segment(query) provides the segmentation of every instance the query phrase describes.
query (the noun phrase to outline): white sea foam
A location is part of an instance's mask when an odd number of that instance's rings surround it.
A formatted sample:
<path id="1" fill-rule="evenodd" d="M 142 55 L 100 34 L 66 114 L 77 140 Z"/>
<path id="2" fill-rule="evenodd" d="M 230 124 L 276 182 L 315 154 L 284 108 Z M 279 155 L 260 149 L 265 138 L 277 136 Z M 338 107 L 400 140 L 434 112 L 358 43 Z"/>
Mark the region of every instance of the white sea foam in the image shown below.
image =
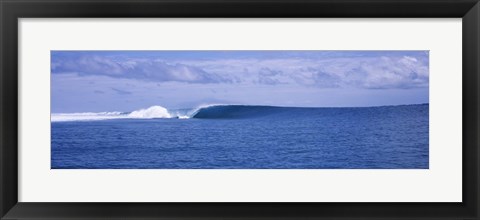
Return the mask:
<path id="1" fill-rule="evenodd" d="M 145 119 L 160 118 L 172 118 L 172 116 L 168 111 L 167 109 L 161 106 L 153 106 L 146 109 L 142 109 L 134 111 L 127 115 L 131 118 L 141 118 Z"/>
<path id="2" fill-rule="evenodd" d="M 127 112 L 102 112 L 94 113 L 96 112 L 73 113 L 51 113 L 51 121 L 54 122 L 79 121 L 109 120 L 114 119 L 144 119 L 165 118 L 169 118 L 188 119 L 192 117 L 199 111 L 204 108 L 207 108 L 213 106 L 219 106 L 215 104 L 216 105 L 202 105 L 194 109 L 181 111 L 179 110 L 174 111 L 170 111 L 162 106 L 152 106 L 148 108 L 136 110 L 129 113 Z"/>
<path id="3" fill-rule="evenodd" d="M 53 122 L 70 121 L 82 121 L 97 120 L 118 119 L 123 118 L 127 118 L 126 115 L 120 112 L 101 112 L 97 113 L 91 112 L 87 112 L 83 113 L 57 113 L 51 114 L 51 121 Z"/>

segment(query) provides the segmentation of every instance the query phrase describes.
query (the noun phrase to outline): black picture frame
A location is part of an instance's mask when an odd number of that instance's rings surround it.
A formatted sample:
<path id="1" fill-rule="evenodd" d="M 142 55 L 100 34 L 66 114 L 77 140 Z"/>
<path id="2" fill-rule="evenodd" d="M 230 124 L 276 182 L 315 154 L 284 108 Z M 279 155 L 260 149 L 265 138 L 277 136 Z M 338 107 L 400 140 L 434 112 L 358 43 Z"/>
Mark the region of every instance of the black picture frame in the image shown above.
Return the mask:
<path id="1" fill-rule="evenodd" d="M 0 98 L 0 219 L 194 219 L 479 219 L 479 131 L 479 101 L 480 5 L 477 0 L 221 0 L 119 0 L 115 1 L 103 0 L 0 0 L 1 29 L 0 48 L 1 53 Z M 358 17 L 387 18 L 396 17 L 423 18 L 427 17 L 436 18 L 453 17 L 462 18 L 463 44 L 462 102 L 463 112 L 463 170 L 463 202 L 459 203 L 28 203 L 18 202 L 18 73 L 18 18 L 49 18 L 64 17 L 74 18 L 165 17 L 211 17 L 215 18 L 238 17 L 286 18 L 297 17 Z"/>

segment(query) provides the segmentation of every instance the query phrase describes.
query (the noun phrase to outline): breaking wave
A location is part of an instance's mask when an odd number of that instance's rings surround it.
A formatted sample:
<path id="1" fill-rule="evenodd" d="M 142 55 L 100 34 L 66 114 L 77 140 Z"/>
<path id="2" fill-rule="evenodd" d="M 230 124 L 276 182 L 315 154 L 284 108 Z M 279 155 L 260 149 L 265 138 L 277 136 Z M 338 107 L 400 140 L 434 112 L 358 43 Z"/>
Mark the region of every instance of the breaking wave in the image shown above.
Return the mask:
<path id="1" fill-rule="evenodd" d="M 193 109 L 189 109 L 169 110 L 161 106 L 151 106 L 151 107 L 130 112 L 103 112 L 95 113 L 91 112 L 81 113 L 55 113 L 51 115 L 51 122 L 74 121 L 110 120 L 113 119 L 187 119 L 193 118 L 200 119 L 231 119 L 252 118 L 263 117 L 273 115 L 278 115 L 291 118 L 296 117 L 309 116 L 319 114 L 321 115 L 346 111 L 351 111 L 362 108 L 404 108 L 410 106 L 416 106 L 429 105 L 427 104 L 390 106 L 366 107 L 324 108 L 290 107 L 263 106 L 247 105 L 215 105 L 203 105 Z M 337 110 L 342 109 L 341 111 Z"/>
<path id="2" fill-rule="evenodd" d="M 51 113 L 51 121 L 54 122 L 79 121 L 111 120 L 116 119 L 153 119 L 166 118 L 187 119 L 192 118 L 196 114 L 202 109 L 210 107 L 214 105 L 204 105 L 194 109 L 185 109 L 175 110 L 169 111 L 168 109 L 161 106 L 152 106 L 145 109 L 141 109 L 130 112 L 101 112 L 67 113 Z"/>

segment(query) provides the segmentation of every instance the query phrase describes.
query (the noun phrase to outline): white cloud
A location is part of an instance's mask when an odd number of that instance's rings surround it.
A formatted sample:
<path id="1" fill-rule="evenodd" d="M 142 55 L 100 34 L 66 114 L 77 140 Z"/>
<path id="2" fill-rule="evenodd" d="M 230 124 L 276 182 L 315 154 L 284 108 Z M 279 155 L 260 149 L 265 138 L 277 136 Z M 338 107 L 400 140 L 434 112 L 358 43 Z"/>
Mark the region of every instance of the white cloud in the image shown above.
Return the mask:
<path id="1" fill-rule="evenodd" d="M 428 57 L 398 56 L 383 56 L 320 58 L 270 58 L 216 59 L 204 60 L 194 59 L 169 61 L 158 59 L 119 59 L 97 56 L 83 56 L 75 59 L 59 60 L 52 60 L 52 73 L 59 73 L 76 72 L 80 75 L 100 75 L 118 78 L 124 78 L 160 82 L 167 82 L 171 81 L 203 84 L 208 83 L 264 84 L 268 85 L 285 84 L 308 86 L 323 88 L 338 88 L 347 87 L 373 89 L 381 89 L 398 88 L 403 89 L 423 87 L 428 87 L 429 76 Z"/>
<path id="2" fill-rule="evenodd" d="M 58 60 L 52 60 L 52 64 L 51 66 L 53 74 L 58 74 L 75 72 L 80 75 L 87 76 L 93 75 L 106 76 L 117 78 L 140 79 L 139 80 L 164 82 L 171 81 L 194 83 L 210 83 L 229 82 L 229 80 L 221 77 L 216 74 L 206 72 L 200 68 L 194 67 L 179 63 L 171 64 L 162 61 L 148 60 L 116 60 L 112 58 L 96 56 L 85 56 L 76 59 Z"/>
<path id="3" fill-rule="evenodd" d="M 227 78 L 238 79 L 244 83 L 262 82 L 266 84 L 300 84 L 308 86 L 329 87 L 350 87 L 374 89 L 400 88 L 404 89 L 408 88 L 427 87 L 429 78 L 428 60 L 422 62 L 413 57 L 405 56 L 401 57 L 365 57 L 318 59 L 270 59 L 266 60 L 254 59 L 244 59 L 238 60 L 228 59 L 204 61 L 183 61 L 183 63 L 200 68 L 208 72 L 217 74 Z M 267 74 L 268 72 L 277 74 Z"/>

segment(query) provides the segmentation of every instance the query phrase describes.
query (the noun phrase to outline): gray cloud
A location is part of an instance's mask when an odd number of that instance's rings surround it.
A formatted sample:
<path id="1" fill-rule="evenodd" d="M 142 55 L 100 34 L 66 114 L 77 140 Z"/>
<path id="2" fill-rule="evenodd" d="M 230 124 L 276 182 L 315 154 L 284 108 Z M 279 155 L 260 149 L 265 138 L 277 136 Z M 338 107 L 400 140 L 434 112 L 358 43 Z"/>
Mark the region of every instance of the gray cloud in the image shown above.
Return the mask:
<path id="1" fill-rule="evenodd" d="M 117 93 L 119 95 L 130 95 L 133 93 L 128 91 L 115 88 L 110 88 Z"/>
<path id="2" fill-rule="evenodd" d="M 278 76 L 284 75 L 283 74 L 283 72 L 279 70 L 274 70 L 267 67 L 262 67 L 264 68 L 261 68 L 258 74 L 258 81 L 257 81 L 259 84 L 272 85 L 282 84 Z"/>
<path id="3" fill-rule="evenodd" d="M 108 57 L 92 56 L 84 56 L 82 57 L 76 58 L 52 60 L 51 70 L 53 74 L 69 73 L 74 72 L 80 75 L 102 75 L 117 78 L 140 79 L 138 80 L 163 82 L 172 81 L 192 83 L 213 83 L 230 82 L 232 81 L 221 77 L 219 75 L 207 72 L 200 68 L 193 66 L 176 63 L 177 64 L 170 64 L 162 61 L 152 60 L 117 60 Z"/>
<path id="4" fill-rule="evenodd" d="M 194 65 L 211 72 L 221 74 L 227 78 L 232 78 L 238 75 L 243 76 L 241 83 L 249 82 L 268 85 L 285 84 L 309 86 L 321 88 L 339 88 L 344 87 L 368 89 L 398 89 L 421 88 L 428 87 L 429 81 L 429 65 L 428 56 L 422 57 L 398 56 L 372 56 L 370 57 L 345 57 L 318 59 L 301 58 L 269 59 L 229 59 L 205 61 L 200 62 L 196 61 L 186 61 L 186 63 Z M 248 72 L 244 69 L 248 66 Z"/>
<path id="5" fill-rule="evenodd" d="M 137 59 L 119 59 L 103 56 L 83 56 L 71 58 L 57 58 L 52 61 L 52 74 L 69 73 L 76 73 L 80 76 L 96 75 L 155 82 L 177 82 L 207 84 L 212 83 L 253 84 L 273 85 L 284 84 L 308 86 L 322 88 L 334 88 L 349 87 L 367 89 L 404 89 L 429 87 L 429 65 L 428 56 L 423 57 L 399 56 L 342 57 L 318 59 L 301 58 L 256 59 L 244 58 L 240 59 L 180 60 L 167 62 L 153 58 Z"/>

